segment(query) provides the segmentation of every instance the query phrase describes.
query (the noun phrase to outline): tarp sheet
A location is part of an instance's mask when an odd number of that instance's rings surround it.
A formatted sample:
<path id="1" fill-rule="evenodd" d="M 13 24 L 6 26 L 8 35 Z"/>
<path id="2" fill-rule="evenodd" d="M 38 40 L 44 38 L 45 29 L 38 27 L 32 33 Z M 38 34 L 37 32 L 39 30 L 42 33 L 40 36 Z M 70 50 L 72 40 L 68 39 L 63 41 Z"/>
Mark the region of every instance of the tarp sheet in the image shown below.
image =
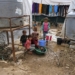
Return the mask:
<path id="1" fill-rule="evenodd" d="M 70 4 L 72 0 L 33 0 L 33 2 L 45 4 L 58 5 L 70 5 Z"/>
<path id="2" fill-rule="evenodd" d="M 68 13 L 70 13 L 74 8 L 75 10 L 75 0 L 73 0 L 70 5 L 69 8 Z"/>
<path id="3" fill-rule="evenodd" d="M 70 18 L 66 18 L 66 24 L 65 22 L 66 28 L 66 36 L 70 39 L 71 39 L 75 40 L 75 18 L 71 17 Z"/>

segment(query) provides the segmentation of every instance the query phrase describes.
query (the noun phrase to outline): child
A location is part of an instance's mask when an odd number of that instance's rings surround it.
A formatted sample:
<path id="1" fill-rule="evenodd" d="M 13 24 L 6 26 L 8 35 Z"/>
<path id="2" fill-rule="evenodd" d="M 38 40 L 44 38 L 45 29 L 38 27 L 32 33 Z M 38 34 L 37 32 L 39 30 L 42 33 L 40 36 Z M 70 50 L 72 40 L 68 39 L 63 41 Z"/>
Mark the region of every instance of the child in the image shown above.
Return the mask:
<path id="1" fill-rule="evenodd" d="M 33 27 L 37 26 L 36 25 L 36 21 L 34 21 Z"/>
<path id="2" fill-rule="evenodd" d="M 43 24 L 42 24 L 43 36 L 44 41 L 46 36 L 46 35 L 48 32 L 50 28 L 50 22 L 49 24 L 48 19 L 47 16 L 44 20 Z"/>
<path id="3" fill-rule="evenodd" d="M 32 34 L 32 39 L 31 44 L 34 44 L 36 48 L 37 46 L 38 48 L 38 35 L 39 35 L 37 31 L 37 27 L 34 27 L 34 31 L 33 29 L 34 32 Z"/>
<path id="4" fill-rule="evenodd" d="M 33 36 L 29 35 L 27 40 L 25 44 L 24 45 L 27 50 L 31 52 L 36 48 L 32 46 L 31 47 L 31 43 L 32 37 Z"/>
<path id="5" fill-rule="evenodd" d="M 20 39 L 20 41 L 24 47 L 24 45 L 25 41 L 26 43 L 27 37 L 25 29 L 24 31 L 23 29 L 22 34 L 23 34 Z"/>

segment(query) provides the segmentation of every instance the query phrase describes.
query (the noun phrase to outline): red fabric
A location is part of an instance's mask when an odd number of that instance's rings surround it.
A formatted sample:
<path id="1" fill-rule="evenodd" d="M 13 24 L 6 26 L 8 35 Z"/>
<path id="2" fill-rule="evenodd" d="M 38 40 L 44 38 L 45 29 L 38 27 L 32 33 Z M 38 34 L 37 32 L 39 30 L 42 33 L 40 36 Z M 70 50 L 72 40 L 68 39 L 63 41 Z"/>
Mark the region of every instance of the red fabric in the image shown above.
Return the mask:
<path id="1" fill-rule="evenodd" d="M 31 43 L 34 44 L 35 44 L 36 47 L 38 44 L 38 39 L 32 39 Z"/>
<path id="2" fill-rule="evenodd" d="M 29 40 L 28 39 L 24 45 L 26 49 L 30 49 L 31 45 L 31 41 Z"/>
<path id="3" fill-rule="evenodd" d="M 35 46 L 38 46 L 38 34 L 39 36 L 38 32 L 33 32 L 32 35 L 32 39 L 31 44 L 35 44 Z"/>

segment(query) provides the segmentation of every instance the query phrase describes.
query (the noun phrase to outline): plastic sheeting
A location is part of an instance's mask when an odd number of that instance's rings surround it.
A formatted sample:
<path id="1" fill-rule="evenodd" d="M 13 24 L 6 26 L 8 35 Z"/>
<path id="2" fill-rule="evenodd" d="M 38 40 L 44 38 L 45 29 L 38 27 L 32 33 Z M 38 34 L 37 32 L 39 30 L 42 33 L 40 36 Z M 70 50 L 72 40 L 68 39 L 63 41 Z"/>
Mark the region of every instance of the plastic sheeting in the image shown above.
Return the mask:
<path id="1" fill-rule="evenodd" d="M 70 12 L 67 16 L 65 20 L 64 25 L 63 25 L 61 34 L 64 38 L 64 33 L 65 35 L 65 36 L 69 38 L 70 39 L 71 39 L 75 40 L 75 12 Z M 66 28 L 65 29 L 65 27 L 66 27 Z"/>
<path id="2" fill-rule="evenodd" d="M 73 0 L 70 5 L 69 8 L 68 13 L 70 13 L 74 8 L 75 10 L 75 0 Z"/>
<path id="3" fill-rule="evenodd" d="M 45 4 L 58 5 L 70 5 L 70 4 L 72 0 L 33 0 L 33 2 Z"/>
<path id="4" fill-rule="evenodd" d="M 25 14 L 25 15 L 30 15 L 30 26 L 32 27 L 32 0 L 23 0 L 23 6 L 24 8 L 23 9 L 24 11 L 23 11 L 23 14 Z M 14 38 L 15 40 L 17 39 L 20 38 L 21 35 L 22 35 L 22 30 L 26 30 L 27 31 L 27 36 L 29 32 L 28 29 L 25 28 L 23 28 L 19 30 L 16 30 L 14 31 Z M 6 33 L 3 33 L 5 36 L 4 38 L 6 42 L 7 39 L 6 39 Z M 10 33 L 9 33 L 9 37 L 11 37 Z M 11 43 L 11 38 L 9 38 Z M 18 0 L 18 1 L 22 1 L 22 0 Z M 31 29 L 31 33 L 32 33 L 32 29 Z M 3 1 L 3 0 L 2 0 Z M 4 1 L 5 1 L 5 0 Z M 13 1 L 13 0 L 12 0 Z M 1 40 L 1 39 L 0 40 Z"/>
<path id="5" fill-rule="evenodd" d="M 70 39 L 71 39 L 75 40 L 75 18 L 72 17 L 68 18 L 70 17 L 66 18 L 66 24 L 65 22 L 66 28 L 66 36 Z M 73 16 L 75 16 L 74 14 Z"/>
<path id="6" fill-rule="evenodd" d="M 32 0 L 23 0 L 23 8 L 24 6 L 23 10 L 23 14 L 28 15 L 30 15 L 30 25 L 32 28 Z"/>

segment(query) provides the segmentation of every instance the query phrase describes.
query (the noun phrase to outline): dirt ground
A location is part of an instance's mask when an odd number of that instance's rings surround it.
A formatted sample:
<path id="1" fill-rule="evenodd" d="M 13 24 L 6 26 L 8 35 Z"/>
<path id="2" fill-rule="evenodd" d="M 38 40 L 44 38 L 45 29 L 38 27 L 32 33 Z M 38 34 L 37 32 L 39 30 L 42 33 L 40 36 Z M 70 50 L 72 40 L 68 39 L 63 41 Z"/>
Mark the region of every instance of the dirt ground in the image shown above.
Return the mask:
<path id="1" fill-rule="evenodd" d="M 31 55 L 27 53 L 23 58 L 19 59 L 17 63 L 14 63 L 12 60 L 11 62 L 7 61 L 0 61 L 0 75 L 75 75 L 75 50 L 69 48 L 69 45 L 68 47 L 65 43 L 65 45 L 61 45 L 59 46 L 54 42 L 49 42 L 47 49 L 47 53 L 46 54 L 41 56 L 34 54 Z"/>

